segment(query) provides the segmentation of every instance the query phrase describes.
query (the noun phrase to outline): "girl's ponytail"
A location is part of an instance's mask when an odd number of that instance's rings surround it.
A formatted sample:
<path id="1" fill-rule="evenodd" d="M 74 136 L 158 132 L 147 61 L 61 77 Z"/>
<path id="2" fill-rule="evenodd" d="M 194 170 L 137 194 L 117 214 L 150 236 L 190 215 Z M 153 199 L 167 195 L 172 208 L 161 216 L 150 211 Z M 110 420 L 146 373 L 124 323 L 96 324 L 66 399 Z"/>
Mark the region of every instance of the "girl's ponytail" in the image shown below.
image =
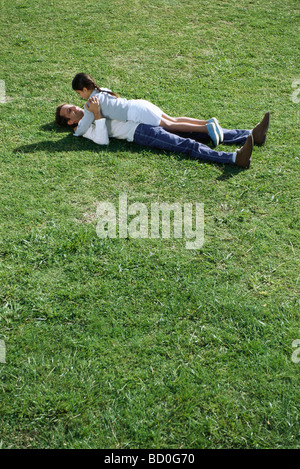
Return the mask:
<path id="1" fill-rule="evenodd" d="M 109 94 L 115 97 L 119 97 L 119 95 L 107 89 L 102 89 L 95 81 L 91 76 L 83 73 L 80 73 L 76 75 L 72 81 L 72 86 L 73 90 L 83 90 L 83 88 L 87 88 L 88 90 L 95 89 L 99 91 L 100 92 L 104 92 Z"/>

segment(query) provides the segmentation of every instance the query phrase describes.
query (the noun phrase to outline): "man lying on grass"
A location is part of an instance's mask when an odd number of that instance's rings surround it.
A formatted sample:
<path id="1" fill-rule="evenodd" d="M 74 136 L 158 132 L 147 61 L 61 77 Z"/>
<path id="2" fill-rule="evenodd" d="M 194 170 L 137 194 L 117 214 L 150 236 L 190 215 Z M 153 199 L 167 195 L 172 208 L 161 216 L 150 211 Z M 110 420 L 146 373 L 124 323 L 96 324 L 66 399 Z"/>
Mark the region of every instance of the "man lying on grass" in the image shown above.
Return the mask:
<path id="1" fill-rule="evenodd" d="M 135 123 L 131 121 L 126 122 L 108 119 L 102 117 L 99 101 L 96 97 L 91 97 L 88 102 L 88 110 L 94 114 L 95 120 L 83 136 L 101 145 L 108 145 L 110 137 L 119 139 L 123 139 L 146 147 L 186 154 L 193 158 L 219 163 L 234 164 L 242 168 L 249 168 L 254 144 L 261 145 L 265 143 L 270 117 L 269 112 L 267 112 L 261 122 L 255 126 L 252 130 L 231 130 L 223 129 L 223 144 L 244 144 L 241 148 L 234 152 L 215 151 L 200 141 L 209 141 L 209 137 L 205 133 L 176 134 L 170 133 L 161 127 Z M 56 123 L 62 126 L 71 126 L 75 131 L 79 122 L 84 117 L 84 110 L 79 107 L 68 104 L 62 104 L 56 108 Z"/>

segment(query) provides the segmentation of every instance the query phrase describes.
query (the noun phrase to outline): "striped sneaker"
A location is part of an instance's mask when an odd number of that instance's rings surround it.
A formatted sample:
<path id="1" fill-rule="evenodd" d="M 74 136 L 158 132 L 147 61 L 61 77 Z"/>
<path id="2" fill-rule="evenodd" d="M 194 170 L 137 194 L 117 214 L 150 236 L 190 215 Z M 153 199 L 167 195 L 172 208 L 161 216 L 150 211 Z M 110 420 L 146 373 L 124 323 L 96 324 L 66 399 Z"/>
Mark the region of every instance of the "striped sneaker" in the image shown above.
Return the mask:
<path id="1" fill-rule="evenodd" d="M 208 123 L 214 123 L 216 125 L 216 129 L 219 135 L 219 143 L 222 143 L 224 140 L 224 136 L 223 131 L 220 125 L 219 124 L 218 120 L 214 117 L 210 119 L 209 118 Z"/>
<path id="2" fill-rule="evenodd" d="M 214 123 L 207 123 L 206 126 L 208 130 L 208 134 L 211 139 L 214 146 L 215 148 L 219 143 L 219 135 L 217 131 L 216 126 Z"/>

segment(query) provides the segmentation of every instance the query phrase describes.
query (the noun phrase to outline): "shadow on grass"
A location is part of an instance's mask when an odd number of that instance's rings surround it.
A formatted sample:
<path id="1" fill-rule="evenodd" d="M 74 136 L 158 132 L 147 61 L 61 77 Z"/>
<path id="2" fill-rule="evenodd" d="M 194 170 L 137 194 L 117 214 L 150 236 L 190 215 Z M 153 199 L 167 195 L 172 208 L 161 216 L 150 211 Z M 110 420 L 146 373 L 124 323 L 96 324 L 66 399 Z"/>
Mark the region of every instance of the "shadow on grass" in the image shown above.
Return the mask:
<path id="1" fill-rule="evenodd" d="M 41 130 L 57 134 L 64 134 L 64 137 L 60 140 L 56 141 L 52 140 L 46 140 L 31 144 L 18 146 L 20 147 L 15 148 L 14 153 L 32 153 L 40 151 L 46 151 L 51 153 L 56 152 L 81 151 L 89 150 L 97 153 L 108 147 L 110 152 L 128 152 L 132 151 L 136 153 L 142 153 L 146 150 L 159 155 L 163 154 L 166 155 L 170 154 L 169 152 L 141 146 L 135 143 L 128 142 L 124 140 L 111 139 L 109 145 L 97 145 L 89 139 L 83 138 L 74 138 L 73 133 L 67 128 L 61 127 L 52 122 L 41 126 Z M 189 159 L 193 159 L 197 161 L 201 164 L 211 164 L 219 168 L 222 168 L 223 172 L 216 180 L 225 180 L 234 176 L 244 169 L 232 165 L 228 165 L 205 161 L 205 160 L 191 158 L 187 155 L 179 154 L 179 153 L 174 155 L 178 161 Z M 207 139 L 204 138 L 203 143 L 208 144 Z"/>

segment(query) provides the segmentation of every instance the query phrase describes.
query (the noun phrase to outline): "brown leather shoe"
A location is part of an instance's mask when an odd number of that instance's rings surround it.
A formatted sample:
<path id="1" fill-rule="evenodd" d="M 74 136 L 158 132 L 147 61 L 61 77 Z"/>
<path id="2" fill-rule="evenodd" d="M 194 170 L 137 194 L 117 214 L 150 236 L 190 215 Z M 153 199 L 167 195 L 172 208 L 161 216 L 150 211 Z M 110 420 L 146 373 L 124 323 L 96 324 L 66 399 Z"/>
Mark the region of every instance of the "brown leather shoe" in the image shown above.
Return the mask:
<path id="1" fill-rule="evenodd" d="M 252 152 L 254 143 L 252 134 L 250 134 L 247 138 L 246 142 L 245 143 L 236 153 L 236 159 L 235 164 L 239 166 L 240 167 L 247 169 L 250 167 L 251 157 Z"/>
<path id="2" fill-rule="evenodd" d="M 267 112 L 264 116 L 261 122 L 254 127 L 252 133 L 255 145 L 262 145 L 265 143 L 266 139 L 266 134 L 268 130 L 269 126 L 270 118 L 270 112 Z"/>

